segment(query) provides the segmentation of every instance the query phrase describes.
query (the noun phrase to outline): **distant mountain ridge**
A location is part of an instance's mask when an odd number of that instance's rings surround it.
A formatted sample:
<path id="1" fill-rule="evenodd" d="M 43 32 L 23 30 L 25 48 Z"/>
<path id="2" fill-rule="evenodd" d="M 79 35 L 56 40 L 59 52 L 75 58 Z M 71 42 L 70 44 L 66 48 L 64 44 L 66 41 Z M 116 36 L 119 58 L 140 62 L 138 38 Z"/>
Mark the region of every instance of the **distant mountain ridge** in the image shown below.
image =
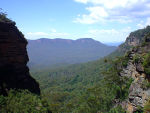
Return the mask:
<path id="1" fill-rule="evenodd" d="M 57 38 L 53 39 L 45 38 L 39 38 L 41 39 L 34 40 L 30 40 L 28 39 L 29 42 L 33 41 L 31 42 L 35 41 L 33 42 L 40 42 L 38 43 L 42 42 L 40 43 L 45 42 L 50 43 L 48 42 L 54 43 L 58 43 L 59 42 L 68 44 L 82 42 L 80 43 L 85 43 L 89 42 L 89 43 L 93 41 L 94 42 L 100 43 L 104 45 L 106 45 L 102 43 L 91 38 L 81 38 L 76 40 L 68 39 Z"/>
<path id="2" fill-rule="evenodd" d="M 113 46 L 108 46 L 98 41 L 94 40 L 91 38 L 83 38 L 75 40 L 67 39 L 62 39 L 60 38 L 54 39 L 40 38 L 42 39 L 32 40 L 28 40 L 28 52 L 30 60 L 29 66 L 32 67 L 37 66 L 41 67 L 46 66 L 50 66 L 68 64 L 72 64 L 86 62 L 94 60 L 96 60 L 109 54 L 115 50 L 117 48 Z"/>

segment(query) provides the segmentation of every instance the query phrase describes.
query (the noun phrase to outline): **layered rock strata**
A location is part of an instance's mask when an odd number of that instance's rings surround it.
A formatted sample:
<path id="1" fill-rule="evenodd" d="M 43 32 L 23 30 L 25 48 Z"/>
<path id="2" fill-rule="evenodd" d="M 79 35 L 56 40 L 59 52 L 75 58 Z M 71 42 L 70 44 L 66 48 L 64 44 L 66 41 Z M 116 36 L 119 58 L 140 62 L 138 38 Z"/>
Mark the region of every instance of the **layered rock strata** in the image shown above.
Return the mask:
<path id="1" fill-rule="evenodd" d="M 26 40 L 21 32 L 16 27 L 14 22 L 0 22 L 0 94 L 2 94 L 6 95 L 8 90 L 13 89 L 27 89 L 32 92 L 38 94 L 40 94 L 40 90 L 39 85 L 30 75 L 29 72 L 29 68 L 27 67 L 27 63 L 29 60 L 26 49 L 27 44 L 27 40 Z"/>

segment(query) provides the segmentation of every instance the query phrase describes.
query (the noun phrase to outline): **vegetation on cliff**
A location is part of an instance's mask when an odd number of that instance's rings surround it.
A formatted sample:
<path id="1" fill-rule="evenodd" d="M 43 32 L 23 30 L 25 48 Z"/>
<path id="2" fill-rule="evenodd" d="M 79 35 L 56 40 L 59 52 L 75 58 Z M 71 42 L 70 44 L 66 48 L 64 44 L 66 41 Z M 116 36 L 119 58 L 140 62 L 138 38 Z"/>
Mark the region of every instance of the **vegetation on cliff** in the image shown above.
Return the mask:
<path id="1" fill-rule="evenodd" d="M 3 113 L 49 113 L 50 109 L 49 111 L 49 106 L 46 100 L 42 99 L 38 96 L 32 93 L 27 90 L 10 90 L 8 94 L 8 96 L 6 96 L 0 95 L 0 112 Z"/>
<path id="2" fill-rule="evenodd" d="M 118 74 L 118 66 L 124 66 L 125 64 L 124 65 L 125 60 L 122 60 L 122 64 L 120 61 L 125 58 L 121 57 L 114 61 L 108 60 L 110 59 L 105 59 L 105 63 L 103 59 L 98 61 L 84 64 L 80 65 L 75 65 L 54 70 L 50 70 L 38 71 L 32 73 L 33 76 L 38 80 L 41 85 L 42 92 L 43 96 L 47 99 L 50 105 L 51 110 L 55 113 L 59 112 L 68 113 L 66 112 L 84 113 L 82 112 L 91 113 L 96 113 L 97 111 L 102 112 L 108 112 L 112 113 L 112 111 L 120 110 L 122 110 L 117 107 L 117 108 L 112 109 L 115 104 L 115 100 L 121 101 L 127 98 L 128 94 L 128 90 L 132 80 L 125 77 L 121 78 Z"/>
<path id="3" fill-rule="evenodd" d="M 40 95 L 40 90 L 39 85 L 35 80 L 34 78 L 30 76 L 29 70 L 27 66 L 28 58 L 27 52 L 26 49 L 27 42 L 23 35 L 22 34 L 11 20 L 7 18 L 5 13 L 0 13 L 0 113 L 46 113 L 50 113 L 49 106 L 46 101 L 42 99 L 39 95 Z"/>
<path id="4" fill-rule="evenodd" d="M 150 100 L 147 100 L 149 101 L 145 104 L 144 109 L 145 112 L 143 113 L 149 113 L 150 111 Z"/>
<path id="5" fill-rule="evenodd" d="M 148 26 L 142 29 L 140 29 L 130 33 L 128 37 L 127 37 L 125 42 L 120 45 L 116 51 L 109 55 L 110 56 L 114 58 L 117 56 L 122 56 L 127 52 L 133 48 L 142 44 L 143 42 L 143 46 L 145 44 L 145 40 L 146 36 L 150 33 L 150 26 Z"/>
<path id="6" fill-rule="evenodd" d="M 0 112 L 5 113 L 50 113 L 50 109 L 54 113 L 95 113 L 99 112 L 106 113 L 126 113 L 126 111 L 122 108 L 121 103 L 127 99 L 129 95 L 129 89 L 134 79 L 125 76 L 121 76 L 121 71 L 126 68 L 129 64 L 130 54 L 125 52 L 132 48 L 131 38 L 135 39 L 135 37 L 138 37 L 136 42 L 142 42 L 142 37 L 146 37 L 144 35 L 150 31 L 149 27 L 146 28 L 139 30 L 130 34 L 128 38 L 129 42 L 127 41 L 115 52 L 111 56 L 92 62 L 81 64 L 77 64 L 65 67 L 53 69 L 37 70 L 32 71 L 32 76 L 36 78 L 40 85 L 42 91 L 41 96 L 32 93 L 27 90 L 19 90 L 19 88 L 8 91 L 7 88 L 7 84 L 1 84 L 5 82 L 2 81 L 0 85 L 6 87 L 1 87 L 0 86 L 0 90 L 4 88 L 8 96 L 0 94 Z M 144 71 L 149 79 L 150 72 L 149 70 L 150 66 L 149 57 L 150 59 L 150 54 L 145 50 L 149 50 L 147 49 L 141 49 L 143 54 L 136 54 L 133 58 L 133 63 L 137 64 L 141 63 L 144 67 Z M 140 107 L 137 111 L 143 112 L 143 110 L 148 113 L 150 105 L 149 101 L 145 104 L 144 109 Z M 145 89 L 150 87 L 148 79 L 146 79 L 142 84 Z M 0 17 L 2 22 L 7 22 L 6 15 L 2 13 Z M 146 43 L 143 43 L 142 46 L 145 47 L 144 45 L 148 43 L 148 37 Z M 139 51 L 137 46 L 132 49 Z M 123 57 L 115 57 L 119 55 Z M 115 58 L 112 60 L 110 59 Z"/>
<path id="7" fill-rule="evenodd" d="M 1 11 L 3 10 L 0 8 L 0 22 L 11 22 L 12 24 L 13 21 L 11 19 L 7 18 L 7 14 Z"/>
<path id="8" fill-rule="evenodd" d="M 104 112 L 115 113 L 119 112 L 124 113 L 125 111 L 119 106 L 117 104 L 122 102 L 128 98 L 129 94 L 129 88 L 134 79 L 126 77 L 121 77 L 119 73 L 123 70 L 122 69 L 127 67 L 130 57 L 130 52 L 124 53 L 123 52 L 122 57 L 116 57 L 117 54 L 122 54 L 114 52 L 113 56 L 114 60 L 109 60 L 113 57 L 111 56 L 110 56 L 100 60 L 83 64 L 74 65 L 66 67 L 48 70 L 37 70 L 33 72 L 32 73 L 32 74 L 39 82 L 41 84 L 42 94 L 48 101 L 52 110 L 54 113 L 61 112 L 65 113 L 69 112 L 78 113 L 84 113 L 82 112 L 89 113 Z M 138 63 L 140 60 L 138 53 L 133 59 L 133 63 Z M 143 29 L 139 30 L 134 33 L 132 33 L 132 37 L 134 34 L 135 36 L 143 31 Z M 146 52 L 145 54 L 147 57 L 140 56 L 145 59 L 143 60 L 148 63 L 146 60 L 148 59 L 148 55 Z M 143 33 L 145 34 L 145 31 L 149 31 L 149 27 L 148 26 L 146 30 L 146 27 Z M 147 87 L 149 83 L 147 80 L 147 84 L 142 84 Z M 144 111 L 140 107 L 137 111 Z M 127 48 L 122 48 L 122 50 L 126 50 L 127 52 Z M 146 35 L 141 34 L 141 38 Z M 132 48 L 136 50 L 137 47 Z M 150 65 L 148 64 L 147 66 L 144 64 L 146 67 Z M 141 40 L 140 44 L 143 42 Z"/>

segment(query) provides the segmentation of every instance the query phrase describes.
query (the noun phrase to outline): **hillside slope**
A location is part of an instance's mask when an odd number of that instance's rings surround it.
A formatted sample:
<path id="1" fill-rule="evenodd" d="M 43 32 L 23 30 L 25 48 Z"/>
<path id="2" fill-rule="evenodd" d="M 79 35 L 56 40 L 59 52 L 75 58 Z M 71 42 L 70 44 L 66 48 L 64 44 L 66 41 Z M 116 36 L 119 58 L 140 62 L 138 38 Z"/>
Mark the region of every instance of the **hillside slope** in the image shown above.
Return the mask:
<path id="1" fill-rule="evenodd" d="M 97 61 L 87 63 L 72 65 L 68 67 L 59 68 L 53 69 L 41 70 L 33 72 L 32 71 L 32 75 L 38 80 L 41 85 L 42 93 L 47 100 L 49 100 L 51 108 L 54 113 L 61 112 L 65 113 L 70 112 L 81 113 L 85 112 L 86 113 L 95 113 L 99 112 L 114 113 L 118 112 L 119 113 L 125 113 L 129 112 L 130 113 L 137 112 L 142 113 L 148 109 L 149 107 L 148 99 L 150 95 L 150 85 L 149 81 L 150 69 L 150 65 L 149 61 L 150 55 L 150 35 L 149 26 L 143 29 L 137 31 L 141 33 L 139 42 L 138 40 L 138 35 L 132 42 L 131 46 L 127 48 L 129 44 L 128 40 L 131 40 L 133 35 L 130 34 L 126 42 L 121 45 L 127 45 L 124 47 L 118 48 L 113 57 L 113 58 L 109 56 Z M 131 34 L 135 34 L 138 32 L 136 31 Z M 118 54 L 123 57 L 118 57 L 117 54 Z"/>
<path id="2" fill-rule="evenodd" d="M 36 66 L 39 67 L 47 67 L 59 65 L 64 64 L 72 64 L 86 62 L 94 60 L 96 60 L 109 54 L 115 50 L 117 48 L 113 46 L 107 46 L 99 42 L 89 38 L 85 38 L 83 39 L 74 40 L 64 39 L 46 39 L 32 40 L 28 40 L 29 44 L 28 45 L 28 52 L 30 60 L 30 61 L 29 65 L 32 67 Z"/>

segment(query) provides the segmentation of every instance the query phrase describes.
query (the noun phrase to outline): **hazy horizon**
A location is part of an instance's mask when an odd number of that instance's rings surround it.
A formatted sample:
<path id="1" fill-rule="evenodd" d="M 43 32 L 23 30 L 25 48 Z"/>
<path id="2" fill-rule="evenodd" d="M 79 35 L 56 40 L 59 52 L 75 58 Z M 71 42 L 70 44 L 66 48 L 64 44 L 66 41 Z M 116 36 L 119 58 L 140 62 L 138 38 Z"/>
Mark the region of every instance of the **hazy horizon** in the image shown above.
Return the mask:
<path id="1" fill-rule="evenodd" d="M 91 39 L 99 42 L 106 45 L 111 46 L 118 46 L 124 42 L 125 41 L 117 42 L 103 42 L 96 40 L 92 38 L 81 38 L 75 39 L 71 39 L 67 38 L 69 39 L 61 38 L 46 38 L 45 36 L 45 38 L 31 39 L 26 39 L 29 40 L 34 41 L 44 39 L 56 40 L 56 39 L 69 40 L 70 40 L 74 41 L 82 39 Z"/>

